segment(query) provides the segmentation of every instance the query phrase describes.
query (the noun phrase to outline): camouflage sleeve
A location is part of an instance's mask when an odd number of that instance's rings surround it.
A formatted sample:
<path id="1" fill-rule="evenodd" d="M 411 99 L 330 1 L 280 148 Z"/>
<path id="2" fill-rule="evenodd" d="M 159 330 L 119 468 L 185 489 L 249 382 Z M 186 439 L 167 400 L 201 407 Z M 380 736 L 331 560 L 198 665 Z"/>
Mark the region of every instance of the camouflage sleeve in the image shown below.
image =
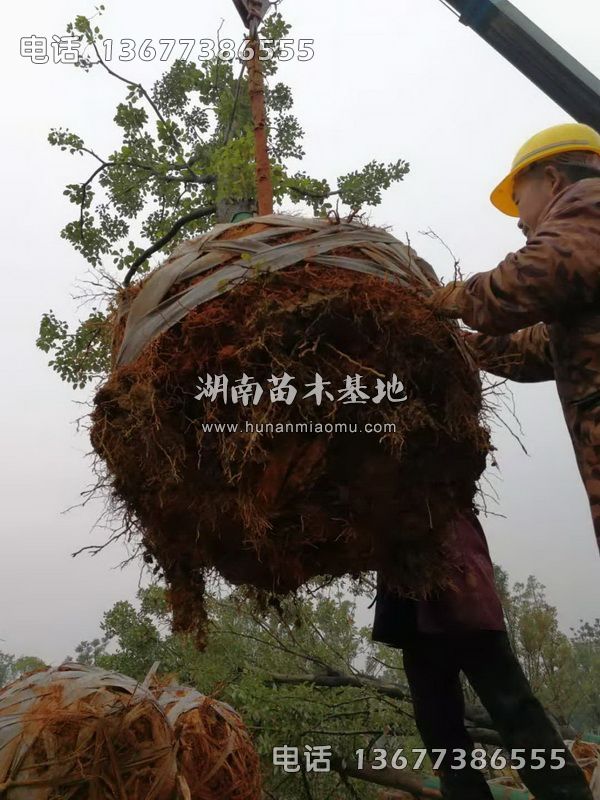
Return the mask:
<path id="1" fill-rule="evenodd" d="M 500 336 L 490 336 L 479 333 L 466 334 L 466 339 L 474 352 L 475 360 L 480 368 L 495 375 L 519 382 L 536 382 L 556 379 L 549 344 L 549 338 L 546 326 L 541 323 L 512 334 Z"/>
<path id="2" fill-rule="evenodd" d="M 472 329 L 495 336 L 516 332 L 540 322 L 552 322 L 570 312 L 597 303 L 600 296 L 600 180 L 592 179 L 574 184 L 559 195 L 536 234 L 520 251 L 511 254 L 495 269 L 477 274 L 466 280 L 460 302 L 462 318 Z"/>

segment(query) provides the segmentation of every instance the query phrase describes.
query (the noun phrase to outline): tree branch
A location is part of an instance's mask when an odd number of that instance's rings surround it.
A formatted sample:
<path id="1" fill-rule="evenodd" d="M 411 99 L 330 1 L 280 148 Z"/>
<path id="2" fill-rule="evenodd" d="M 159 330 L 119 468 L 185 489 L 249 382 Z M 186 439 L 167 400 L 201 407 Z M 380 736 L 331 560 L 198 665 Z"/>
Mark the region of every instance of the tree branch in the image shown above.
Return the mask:
<path id="1" fill-rule="evenodd" d="M 305 661 L 309 661 L 324 669 L 326 675 L 338 675 L 339 673 L 319 658 L 302 652 L 295 651 L 288 647 L 275 636 L 272 631 L 268 630 L 265 632 L 274 639 L 274 643 L 250 634 L 244 633 L 237 631 L 229 631 L 235 635 L 253 640 L 269 647 L 274 648 Z M 258 624 L 262 626 L 260 621 L 255 620 Z"/>
<path id="2" fill-rule="evenodd" d="M 225 134 L 223 145 L 227 145 L 232 131 L 240 95 L 243 76 L 246 69 L 246 62 L 244 61 L 241 68 L 237 82 L 235 95 L 234 96 L 234 101 L 230 118 Z"/>
<path id="3" fill-rule="evenodd" d="M 375 689 L 388 697 L 409 702 L 411 701 L 410 693 L 405 689 L 397 685 L 386 683 L 377 679 L 361 675 L 302 675 L 296 676 L 275 674 L 267 678 L 268 682 L 283 685 L 297 685 L 312 684 L 316 686 L 337 688 L 346 687 Z"/>
<path id="4" fill-rule="evenodd" d="M 303 685 L 310 684 L 321 687 L 340 688 L 347 687 L 371 689 L 388 697 L 410 703 L 412 702 L 410 692 L 407 687 L 385 682 L 379 679 L 364 675 L 325 675 L 321 674 L 309 675 L 289 675 L 273 674 L 266 679 L 266 683 L 280 685 Z M 485 710 L 471 704 L 466 704 L 465 717 L 468 722 L 481 728 L 493 729 L 493 725 L 489 716 Z"/>
<path id="5" fill-rule="evenodd" d="M 128 271 L 123 283 L 128 286 L 132 278 L 140 266 L 152 255 L 163 247 L 174 238 L 180 229 L 190 222 L 200 219 L 215 213 L 217 207 L 213 206 L 205 206 L 179 219 L 166 234 L 139 256 L 135 260 Z"/>
<path id="6" fill-rule="evenodd" d="M 301 773 L 302 777 L 303 785 L 307 800 L 314 800 L 313 796 L 311 792 L 310 787 L 306 773 L 305 769 L 302 769 Z"/>
<path id="7" fill-rule="evenodd" d="M 100 165 L 82 185 L 82 194 L 80 202 L 80 217 L 79 221 L 80 237 L 83 243 L 83 220 L 87 190 L 90 185 L 96 176 L 110 165 L 110 164 L 99 159 L 102 163 Z"/>
<path id="8" fill-rule="evenodd" d="M 389 767 L 382 769 L 375 769 L 372 764 L 366 763 L 362 769 L 347 764 L 345 760 L 339 756 L 334 754 L 330 759 L 331 768 L 341 776 L 360 780 L 389 788 L 400 789 L 411 793 L 418 798 L 441 798 L 442 794 L 438 790 L 425 787 L 419 778 Z"/>
<path id="9" fill-rule="evenodd" d="M 341 688 L 345 687 L 370 689 L 387 697 L 411 703 L 411 697 L 408 688 L 386 682 L 364 675 L 326 675 L 322 674 L 308 675 L 288 675 L 274 674 L 265 679 L 265 683 L 279 685 L 305 685 L 310 684 L 318 687 Z M 473 741 L 485 744 L 502 746 L 502 742 L 498 733 L 494 729 L 492 721 L 485 709 L 470 703 L 465 703 L 465 721 L 467 725 L 467 729 Z M 573 728 L 569 726 L 556 726 L 564 739 L 575 738 Z"/>
<path id="10" fill-rule="evenodd" d="M 191 176 L 185 177 L 168 176 L 157 171 L 153 166 L 145 164 L 134 159 L 122 162 L 110 162 L 114 166 L 119 166 L 123 165 L 132 167 L 150 172 L 156 177 L 168 182 L 193 183 L 201 185 L 214 184 L 216 181 L 216 175 L 201 176 L 192 171 L 186 165 L 168 165 L 167 170 L 182 171 L 187 170 L 191 172 Z"/>
<path id="11" fill-rule="evenodd" d="M 310 734 L 313 735 L 317 734 L 323 736 L 367 736 L 365 735 L 381 737 L 382 733 L 383 733 L 381 729 L 366 729 L 344 730 L 312 729 L 308 729 L 300 732 L 299 736 L 302 737 Z"/>
<path id="12" fill-rule="evenodd" d="M 472 727 L 467 727 L 467 731 L 473 741 L 485 745 L 493 745 L 501 747 L 504 746 L 499 735 L 496 731 L 484 728 Z"/>
<path id="13" fill-rule="evenodd" d="M 97 160 L 102 164 L 106 166 L 107 166 L 112 162 L 108 162 L 103 159 L 98 155 L 91 149 L 84 146 L 80 148 L 79 148 L 81 152 L 85 152 L 89 154 Z"/>
<path id="14" fill-rule="evenodd" d="M 295 193 L 304 197 L 308 197 L 317 200 L 324 200 L 328 198 L 339 194 L 339 190 L 327 192 L 320 193 L 307 190 L 301 188 L 301 187 L 288 184 L 287 188 Z"/>
<path id="15" fill-rule="evenodd" d="M 360 797 L 350 782 L 349 778 L 345 775 L 340 774 L 338 773 L 340 781 L 344 785 L 348 792 L 354 800 L 360 800 Z"/>
<path id="16" fill-rule="evenodd" d="M 101 56 L 95 41 L 91 42 L 99 62 L 109 74 L 128 85 L 133 86 L 144 96 L 158 118 L 165 127 L 165 129 L 168 133 L 174 148 L 183 156 L 184 150 L 182 145 L 168 128 L 167 123 L 160 110 L 145 88 L 139 82 L 131 81 L 112 70 L 105 62 Z"/>

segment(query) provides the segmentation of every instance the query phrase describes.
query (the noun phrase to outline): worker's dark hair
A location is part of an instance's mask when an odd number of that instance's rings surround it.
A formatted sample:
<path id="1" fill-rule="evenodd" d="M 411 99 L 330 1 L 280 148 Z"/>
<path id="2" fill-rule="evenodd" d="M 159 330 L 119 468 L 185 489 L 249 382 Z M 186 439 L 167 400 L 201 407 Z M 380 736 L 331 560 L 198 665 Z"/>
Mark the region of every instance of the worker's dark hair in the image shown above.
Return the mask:
<path id="1" fill-rule="evenodd" d="M 591 178 L 600 178 L 600 167 L 593 163 L 589 164 L 583 163 L 571 163 L 566 159 L 564 160 L 560 157 L 551 158 L 536 162 L 525 171 L 530 172 L 540 172 L 545 168 L 549 166 L 553 166 L 567 178 L 570 183 L 574 183 L 583 180 Z M 589 154 L 584 154 L 584 159 L 585 157 Z"/>
<path id="2" fill-rule="evenodd" d="M 554 166 L 563 174 L 566 176 L 570 183 L 574 183 L 589 178 L 600 178 L 600 170 L 594 168 L 589 166 L 564 164 L 554 162 L 550 162 Z"/>

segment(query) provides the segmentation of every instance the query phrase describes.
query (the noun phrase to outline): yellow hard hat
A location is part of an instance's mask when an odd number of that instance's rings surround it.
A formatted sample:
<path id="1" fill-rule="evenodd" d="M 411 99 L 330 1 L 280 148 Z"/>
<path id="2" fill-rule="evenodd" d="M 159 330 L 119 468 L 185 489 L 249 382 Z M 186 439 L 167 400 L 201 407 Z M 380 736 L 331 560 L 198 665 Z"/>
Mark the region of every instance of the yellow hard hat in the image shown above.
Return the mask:
<path id="1" fill-rule="evenodd" d="M 537 162 L 558 154 L 573 151 L 583 151 L 596 152 L 600 157 L 600 134 L 588 125 L 576 123 L 570 123 L 551 127 L 542 131 L 531 138 L 521 147 L 514 159 L 510 173 L 494 190 L 491 195 L 491 200 L 494 206 L 507 215 L 515 217 L 519 217 L 519 210 L 513 198 L 513 194 L 516 177 L 527 167 Z"/>

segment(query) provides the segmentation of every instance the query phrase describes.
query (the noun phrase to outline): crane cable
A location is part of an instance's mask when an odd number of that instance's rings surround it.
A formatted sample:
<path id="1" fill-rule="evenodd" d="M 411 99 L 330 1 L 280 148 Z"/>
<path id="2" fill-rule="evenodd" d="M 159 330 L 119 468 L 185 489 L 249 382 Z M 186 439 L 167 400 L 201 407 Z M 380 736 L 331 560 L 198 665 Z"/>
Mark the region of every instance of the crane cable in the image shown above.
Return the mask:
<path id="1" fill-rule="evenodd" d="M 441 3 L 457 17 L 460 18 L 460 13 L 454 8 L 445 0 L 439 0 L 440 4 Z"/>
<path id="2" fill-rule="evenodd" d="M 246 69 L 246 63 L 243 62 L 237 82 L 236 90 L 234 98 L 234 101 L 224 141 L 224 146 L 228 143 L 232 130 L 238 106 L 243 76 Z"/>

